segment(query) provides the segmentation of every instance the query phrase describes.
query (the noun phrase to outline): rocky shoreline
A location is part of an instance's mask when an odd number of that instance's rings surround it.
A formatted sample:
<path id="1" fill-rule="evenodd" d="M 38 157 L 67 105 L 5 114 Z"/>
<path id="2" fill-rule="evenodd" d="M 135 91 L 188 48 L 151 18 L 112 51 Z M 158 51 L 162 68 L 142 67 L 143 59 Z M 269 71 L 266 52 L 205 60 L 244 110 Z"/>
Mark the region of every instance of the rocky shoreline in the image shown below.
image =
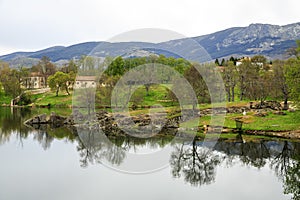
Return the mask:
<path id="1" fill-rule="evenodd" d="M 114 136 L 125 135 L 126 130 L 130 130 L 131 136 L 146 137 L 150 137 L 159 133 L 165 135 L 169 135 L 173 136 L 179 132 L 190 131 L 195 131 L 202 132 L 206 134 L 221 133 L 227 134 L 241 132 L 246 135 L 264 136 L 271 137 L 291 139 L 300 139 L 300 131 L 274 131 L 270 130 L 266 131 L 260 130 L 239 130 L 234 128 L 220 127 L 215 127 L 203 126 L 195 128 L 185 128 L 179 127 L 180 122 L 207 115 L 217 114 L 236 113 L 251 112 L 255 111 L 258 116 L 263 117 L 266 112 L 271 111 L 275 114 L 285 114 L 281 109 L 280 104 L 271 104 L 276 106 L 274 107 L 270 106 L 263 108 L 257 109 L 244 106 L 242 107 L 235 107 L 208 109 L 202 110 L 197 113 L 191 110 L 184 110 L 187 119 L 182 119 L 180 112 L 176 113 L 176 112 L 170 117 L 164 112 L 152 114 L 142 114 L 138 116 L 127 116 L 120 114 L 114 115 L 103 110 L 97 112 L 90 115 L 84 115 L 75 110 L 72 115 L 65 117 L 53 113 L 49 116 L 42 114 L 34 117 L 26 121 L 24 125 L 38 129 L 42 125 L 49 125 L 53 128 L 57 128 L 63 126 L 86 128 L 96 130 L 100 129 L 107 135 Z"/>

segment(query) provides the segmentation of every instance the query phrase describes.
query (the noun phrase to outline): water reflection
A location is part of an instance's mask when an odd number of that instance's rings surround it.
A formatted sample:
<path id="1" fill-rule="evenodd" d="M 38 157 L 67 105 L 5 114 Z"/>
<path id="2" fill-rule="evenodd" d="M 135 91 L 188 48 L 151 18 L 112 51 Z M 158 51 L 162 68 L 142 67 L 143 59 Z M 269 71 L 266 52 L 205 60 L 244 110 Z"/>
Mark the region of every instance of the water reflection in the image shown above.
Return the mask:
<path id="1" fill-rule="evenodd" d="M 124 159 L 125 157 L 125 153 L 128 147 L 127 144 L 120 143 L 117 147 L 117 145 L 111 145 L 111 144 L 107 139 L 105 135 L 101 133 L 95 132 L 95 130 L 86 129 L 82 128 L 78 128 L 77 133 L 79 137 L 77 149 L 81 158 L 80 161 L 82 167 L 87 167 L 90 162 L 91 164 L 98 163 L 102 163 L 103 159 L 105 159 L 109 162 L 114 165 L 120 165 Z"/>
<path id="2" fill-rule="evenodd" d="M 29 129 L 24 126 L 23 125 L 23 121 L 31 116 L 30 110 L 26 109 L 11 109 L 6 108 L 4 109 L 0 109 L 0 144 L 3 144 L 9 141 L 9 139 L 12 133 L 16 134 L 18 138 L 22 141 L 22 139 L 27 138 L 29 131 Z"/>
<path id="3" fill-rule="evenodd" d="M 184 177 L 184 180 L 194 186 L 199 186 L 205 184 L 211 184 L 215 179 L 216 172 L 216 168 L 221 162 L 223 158 L 208 148 L 197 145 L 195 139 L 192 144 L 174 144 L 174 151 L 171 156 L 170 163 L 172 170 L 172 175 L 178 178 L 182 176 Z"/>
<path id="4" fill-rule="evenodd" d="M 82 167 L 86 167 L 90 164 L 99 163 L 103 163 L 104 160 L 110 163 L 110 164 L 118 166 L 122 164 L 128 152 L 132 152 L 134 153 L 145 147 L 152 149 L 157 149 L 162 148 L 168 144 L 172 141 L 172 137 L 154 137 L 146 139 L 147 138 L 138 138 L 121 136 L 117 137 L 108 137 L 102 132 L 91 129 L 78 127 L 74 131 L 77 136 L 78 145 L 77 150 L 80 156 L 80 162 Z"/>
<path id="5" fill-rule="evenodd" d="M 0 109 L 0 145 L 4 145 L 14 135 L 21 142 L 30 136 L 41 145 L 42 149 L 47 150 L 55 140 L 64 140 L 67 142 L 74 143 L 80 157 L 80 166 L 85 167 L 105 161 L 117 166 L 121 165 L 126 159 L 126 152 L 138 152 L 141 148 L 159 149 L 164 147 L 169 144 L 173 149 L 169 161 L 171 169 L 171 173 L 174 178 L 182 179 L 191 185 L 197 187 L 208 184 L 214 184 L 219 166 L 225 165 L 229 167 L 241 164 L 255 168 L 260 169 L 266 166 L 273 170 L 277 177 L 282 181 L 285 194 L 292 194 L 294 200 L 300 199 L 300 143 L 284 141 L 267 141 L 263 140 L 246 142 L 242 139 L 238 139 L 233 141 L 223 140 L 218 141 L 212 150 L 199 141 L 194 140 L 191 144 L 183 141 L 174 142 L 172 137 L 165 136 L 148 138 L 118 137 L 109 137 L 89 129 L 79 128 L 75 129 L 63 127 L 64 128 L 55 128 L 47 126 L 41 126 L 34 130 L 23 125 L 24 121 L 29 118 L 32 114 L 30 110 L 16 109 L 12 113 L 10 109 Z"/>

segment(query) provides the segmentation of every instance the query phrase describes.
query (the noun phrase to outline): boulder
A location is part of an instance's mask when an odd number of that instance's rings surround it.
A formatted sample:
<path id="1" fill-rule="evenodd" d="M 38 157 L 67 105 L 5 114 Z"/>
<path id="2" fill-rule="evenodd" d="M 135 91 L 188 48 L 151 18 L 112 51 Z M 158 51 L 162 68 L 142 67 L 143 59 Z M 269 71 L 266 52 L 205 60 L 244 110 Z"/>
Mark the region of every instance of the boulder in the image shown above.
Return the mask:
<path id="1" fill-rule="evenodd" d="M 264 102 L 259 102 L 250 104 L 250 107 L 253 109 L 266 109 L 279 110 L 277 111 L 282 110 L 282 107 L 280 103 L 276 101 L 262 101 Z"/>
<path id="2" fill-rule="evenodd" d="M 274 112 L 273 113 L 273 114 L 278 115 L 286 115 L 286 113 L 282 111 L 276 111 Z"/>
<path id="3" fill-rule="evenodd" d="M 43 114 L 36 116 L 26 121 L 25 120 L 25 124 L 29 125 L 38 124 L 45 124 L 49 123 L 47 121 L 47 116 L 46 114 Z"/>
<path id="4" fill-rule="evenodd" d="M 73 114 L 72 116 L 71 114 L 69 117 L 68 116 L 64 122 L 64 124 L 69 125 L 75 125 L 76 124 L 74 118 Z"/>
<path id="5" fill-rule="evenodd" d="M 50 119 L 48 121 L 49 124 L 58 125 L 56 126 L 60 125 L 63 125 L 66 120 L 66 117 L 64 117 L 60 116 L 53 112 L 52 112 L 50 116 Z"/>
<path id="6" fill-rule="evenodd" d="M 264 117 L 268 116 L 268 113 L 266 112 L 258 112 L 253 115 L 259 117 Z"/>

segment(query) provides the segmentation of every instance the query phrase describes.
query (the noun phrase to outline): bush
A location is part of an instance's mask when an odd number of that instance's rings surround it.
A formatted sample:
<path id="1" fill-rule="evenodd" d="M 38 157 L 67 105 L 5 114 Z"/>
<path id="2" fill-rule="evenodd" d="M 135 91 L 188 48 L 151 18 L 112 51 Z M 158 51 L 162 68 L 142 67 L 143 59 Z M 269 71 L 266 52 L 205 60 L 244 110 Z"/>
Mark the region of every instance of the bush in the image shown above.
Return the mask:
<path id="1" fill-rule="evenodd" d="M 21 94 L 20 99 L 18 103 L 19 106 L 27 105 L 31 103 L 32 103 L 32 101 L 30 97 L 30 94 L 26 93 L 22 94 L 22 96 Z"/>

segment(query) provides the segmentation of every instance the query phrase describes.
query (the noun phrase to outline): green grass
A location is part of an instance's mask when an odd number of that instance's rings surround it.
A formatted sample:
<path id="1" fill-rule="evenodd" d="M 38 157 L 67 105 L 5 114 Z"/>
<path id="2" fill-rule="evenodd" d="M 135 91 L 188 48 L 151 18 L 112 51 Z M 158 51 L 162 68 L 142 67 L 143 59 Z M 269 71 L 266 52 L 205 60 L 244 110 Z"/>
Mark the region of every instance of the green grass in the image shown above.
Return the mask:
<path id="1" fill-rule="evenodd" d="M 271 112 L 265 117 L 259 117 L 252 115 L 255 113 L 247 113 L 246 117 L 241 114 L 228 114 L 225 116 L 224 127 L 232 128 L 236 128 L 236 124 L 235 119 L 240 117 L 244 123 L 242 127 L 245 130 L 252 130 L 275 131 L 283 131 L 296 130 L 300 130 L 300 111 L 295 112 L 286 112 L 286 115 L 276 115 Z M 195 118 L 185 122 L 181 124 L 181 127 L 186 128 L 196 128 L 199 126 L 207 125 L 211 124 L 211 116 L 204 116 L 200 118 Z M 221 116 L 218 116 L 214 119 L 219 122 L 219 120 L 223 120 Z"/>
<path id="2" fill-rule="evenodd" d="M 270 113 L 265 117 L 257 117 L 253 115 L 255 113 L 247 113 L 246 117 L 241 114 L 227 114 L 225 117 L 224 127 L 236 128 L 235 118 L 241 117 L 244 122 L 243 127 L 244 130 L 272 130 L 276 131 L 295 130 L 300 130 L 300 111 L 295 112 L 286 112 L 287 115 L 283 116 Z M 131 100 L 141 109 L 131 110 L 131 115 L 148 114 L 151 106 L 160 105 L 164 107 L 152 107 L 150 112 L 167 112 L 169 117 L 175 117 L 182 114 L 179 112 L 173 112 L 181 109 L 172 102 L 168 101 L 169 85 L 152 85 L 149 91 L 149 95 L 146 95 L 146 91 L 144 86 L 139 87 L 135 92 Z M 72 106 L 72 95 L 69 96 L 61 92 L 59 94 L 57 98 L 54 92 L 46 92 L 48 93 L 32 95 L 31 99 L 36 107 L 49 105 L 53 108 L 67 108 Z M 200 118 L 196 118 L 188 121 L 181 124 L 181 127 L 186 128 L 196 128 L 205 124 L 211 124 L 211 116 L 205 116 Z M 245 101 L 234 102 L 226 103 L 227 107 L 236 106 L 248 106 L 249 102 Z M 10 104 L 11 97 L 0 94 L 0 105 L 5 104 Z M 198 108 L 201 110 L 211 108 L 212 104 L 200 104 Z M 217 103 L 213 106 L 219 107 L 224 106 L 225 103 Z M 186 108 L 193 108 L 190 106 L 186 106 Z M 223 120 L 220 117 L 216 120 Z M 134 100 L 134 96 L 138 97 Z"/>
<path id="3" fill-rule="evenodd" d="M 12 99 L 12 97 L 7 95 L 5 95 L 5 94 L 0 92 L 0 105 L 7 104 L 5 105 L 10 105 L 10 103 Z"/>
<path id="4" fill-rule="evenodd" d="M 131 99 L 131 103 L 133 104 L 134 103 L 139 105 L 137 106 L 151 106 L 159 104 L 166 107 L 173 106 L 173 102 L 170 101 L 168 97 L 169 91 L 168 92 L 168 87 L 163 85 L 152 85 L 149 90 L 148 94 L 147 96 L 146 90 L 144 86 L 138 88 L 134 93 Z M 140 101 L 134 102 L 135 97 L 140 97 Z"/>
<path id="5" fill-rule="evenodd" d="M 60 93 L 58 94 L 60 95 L 56 96 L 55 92 L 46 92 L 48 93 L 32 95 L 31 98 L 32 102 L 37 106 L 45 106 L 49 104 L 50 104 L 51 107 L 70 107 L 72 104 L 72 95 L 69 95 Z"/>
<path id="6" fill-rule="evenodd" d="M 300 111 L 295 111 L 297 112 L 286 112 L 287 115 L 281 116 L 283 115 L 276 115 L 272 113 L 269 113 L 268 116 L 264 117 L 257 117 L 252 114 L 254 113 L 248 113 L 247 116 L 243 116 L 240 114 L 228 114 L 225 119 L 225 126 L 230 128 L 234 128 L 236 127 L 235 120 L 236 117 L 242 117 L 242 121 L 244 121 L 243 125 L 243 129 L 248 130 L 272 130 L 276 131 L 295 130 L 300 130 Z"/>

